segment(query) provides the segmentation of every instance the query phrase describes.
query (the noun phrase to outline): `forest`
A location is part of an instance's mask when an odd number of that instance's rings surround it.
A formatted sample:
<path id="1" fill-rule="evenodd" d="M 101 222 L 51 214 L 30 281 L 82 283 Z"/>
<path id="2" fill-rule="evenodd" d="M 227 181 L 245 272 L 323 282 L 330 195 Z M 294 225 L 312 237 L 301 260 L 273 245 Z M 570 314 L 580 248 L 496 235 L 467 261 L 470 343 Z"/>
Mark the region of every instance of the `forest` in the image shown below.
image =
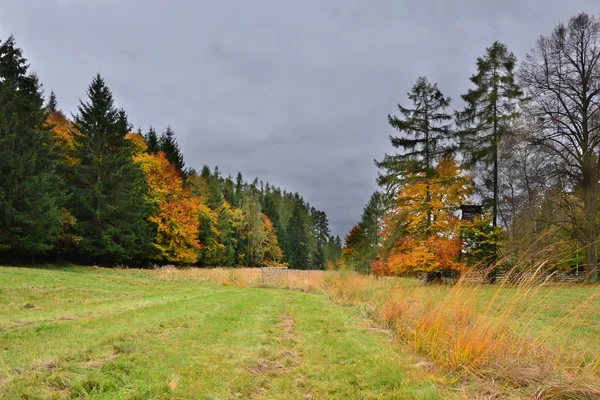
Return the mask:
<path id="1" fill-rule="evenodd" d="M 92 81 L 75 114 L 69 117 L 60 108 L 53 90 L 45 100 L 42 86 L 13 37 L 0 42 L 0 261 L 22 263 L 66 261 L 85 265 L 128 266 L 176 265 L 187 266 L 286 266 L 299 269 L 332 269 L 341 256 L 341 239 L 331 235 L 326 213 L 312 206 L 297 193 L 291 193 L 259 180 L 245 181 L 242 175 L 223 177 L 217 167 L 204 166 L 200 172 L 187 167 L 173 130 L 170 126 L 161 134 L 151 127 L 144 133 L 133 128 L 124 109 L 117 106 L 108 85 L 99 73 Z"/>
<path id="2" fill-rule="evenodd" d="M 389 115 L 389 124 L 399 134 L 390 136 L 391 145 L 399 151 L 377 161 L 379 190 L 370 197 L 360 220 L 346 236 L 342 259 L 348 268 L 380 275 L 407 275 L 424 274 L 428 280 L 438 280 L 443 276 L 457 276 L 469 269 L 482 270 L 491 283 L 501 271 L 534 272 L 543 263 L 543 275 L 560 274 L 579 276 L 590 282 L 597 281 L 598 244 L 600 112 L 600 19 L 584 13 L 572 17 L 567 24 L 559 24 L 548 35 L 542 35 L 521 63 L 504 43 L 496 41 L 475 61 L 475 72 L 470 78 L 471 85 L 461 97 L 464 108 L 451 109 L 452 99 L 444 95 L 438 85 L 420 76 L 398 109 L 399 116 Z M 483 211 L 471 220 L 461 218 L 461 207 L 474 207 Z"/>

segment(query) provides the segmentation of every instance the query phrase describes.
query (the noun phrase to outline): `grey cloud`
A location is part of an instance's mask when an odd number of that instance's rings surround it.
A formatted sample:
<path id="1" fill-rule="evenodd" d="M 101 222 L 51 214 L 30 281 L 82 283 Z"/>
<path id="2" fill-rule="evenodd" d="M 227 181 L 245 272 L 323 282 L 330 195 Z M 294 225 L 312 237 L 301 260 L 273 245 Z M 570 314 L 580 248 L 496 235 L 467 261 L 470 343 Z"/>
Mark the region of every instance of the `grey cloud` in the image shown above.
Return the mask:
<path id="1" fill-rule="evenodd" d="M 466 91 L 476 58 L 497 38 L 506 43 L 521 60 L 537 38 L 577 12 L 598 13 L 597 0 L 452 0 L 377 0 L 309 0 L 292 2 L 276 0 L 200 0 L 0 0 L 0 38 L 13 33 L 47 90 L 56 90 L 61 109 L 73 112 L 95 73 L 101 72 L 113 90 L 117 103 L 125 107 L 133 123 L 146 130 L 150 124 L 162 131 L 169 124 L 175 129 L 188 165 L 197 168 L 217 165 L 225 175 L 240 172 L 248 179 L 259 178 L 303 195 L 311 204 L 327 212 L 334 233 L 343 236 L 357 219 L 370 195 L 376 189 L 374 159 L 393 151 L 387 137 L 394 133 L 387 124 L 387 114 L 394 114 L 398 103 L 406 104 L 406 93 L 419 75 L 426 75 L 454 100 L 454 107 L 461 107 L 460 94 Z"/>

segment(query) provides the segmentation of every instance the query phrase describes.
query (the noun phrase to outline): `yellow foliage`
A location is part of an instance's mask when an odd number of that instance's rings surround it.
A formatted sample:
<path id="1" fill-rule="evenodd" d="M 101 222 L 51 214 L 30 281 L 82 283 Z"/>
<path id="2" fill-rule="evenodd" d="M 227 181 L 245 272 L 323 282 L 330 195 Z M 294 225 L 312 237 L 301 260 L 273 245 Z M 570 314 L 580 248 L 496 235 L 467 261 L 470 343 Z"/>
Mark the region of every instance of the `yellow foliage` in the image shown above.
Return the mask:
<path id="1" fill-rule="evenodd" d="M 48 114 L 46 122 L 51 128 L 51 131 L 54 137 L 54 142 L 58 149 L 61 157 L 61 163 L 70 166 L 77 164 L 78 160 L 73 157 L 73 155 L 75 148 L 75 136 L 80 134 L 72 123 L 60 112 L 52 112 Z"/>

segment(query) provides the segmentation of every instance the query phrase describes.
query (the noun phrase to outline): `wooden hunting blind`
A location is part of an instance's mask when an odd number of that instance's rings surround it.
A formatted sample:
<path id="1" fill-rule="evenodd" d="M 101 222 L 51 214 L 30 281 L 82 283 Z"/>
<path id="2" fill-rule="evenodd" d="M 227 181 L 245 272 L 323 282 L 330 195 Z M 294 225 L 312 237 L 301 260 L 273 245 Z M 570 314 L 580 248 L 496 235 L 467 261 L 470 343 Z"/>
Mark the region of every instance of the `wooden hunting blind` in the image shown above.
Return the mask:
<path id="1" fill-rule="evenodd" d="M 482 206 L 480 205 L 461 205 L 460 208 L 462 215 L 461 219 L 473 222 L 475 217 L 480 216 L 483 214 Z"/>

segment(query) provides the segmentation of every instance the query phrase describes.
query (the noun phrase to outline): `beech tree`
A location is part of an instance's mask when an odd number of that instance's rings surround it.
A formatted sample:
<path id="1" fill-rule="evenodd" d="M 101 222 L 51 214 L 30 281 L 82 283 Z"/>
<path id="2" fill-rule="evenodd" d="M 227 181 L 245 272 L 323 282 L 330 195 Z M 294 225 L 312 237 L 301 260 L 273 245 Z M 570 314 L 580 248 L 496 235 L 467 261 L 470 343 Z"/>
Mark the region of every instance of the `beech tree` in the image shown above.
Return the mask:
<path id="1" fill-rule="evenodd" d="M 148 187 L 148 198 L 152 208 L 148 221 L 152 224 L 154 231 L 154 237 L 152 241 L 153 251 L 151 258 L 158 261 L 173 263 L 192 264 L 196 262 L 199 250 L 203 248 L 198 239 L 201 211 L 208 212 L 206 205 L 202 204 L 199 198 L 191 195 L 190 191 L 183 188 L 183 181 L 173 165 L 169 163 L 164 153 L 160 152 L 155 155 L 144 153 L 135 156 L 135 161 L 140 164 L 145 173 Z"/>

